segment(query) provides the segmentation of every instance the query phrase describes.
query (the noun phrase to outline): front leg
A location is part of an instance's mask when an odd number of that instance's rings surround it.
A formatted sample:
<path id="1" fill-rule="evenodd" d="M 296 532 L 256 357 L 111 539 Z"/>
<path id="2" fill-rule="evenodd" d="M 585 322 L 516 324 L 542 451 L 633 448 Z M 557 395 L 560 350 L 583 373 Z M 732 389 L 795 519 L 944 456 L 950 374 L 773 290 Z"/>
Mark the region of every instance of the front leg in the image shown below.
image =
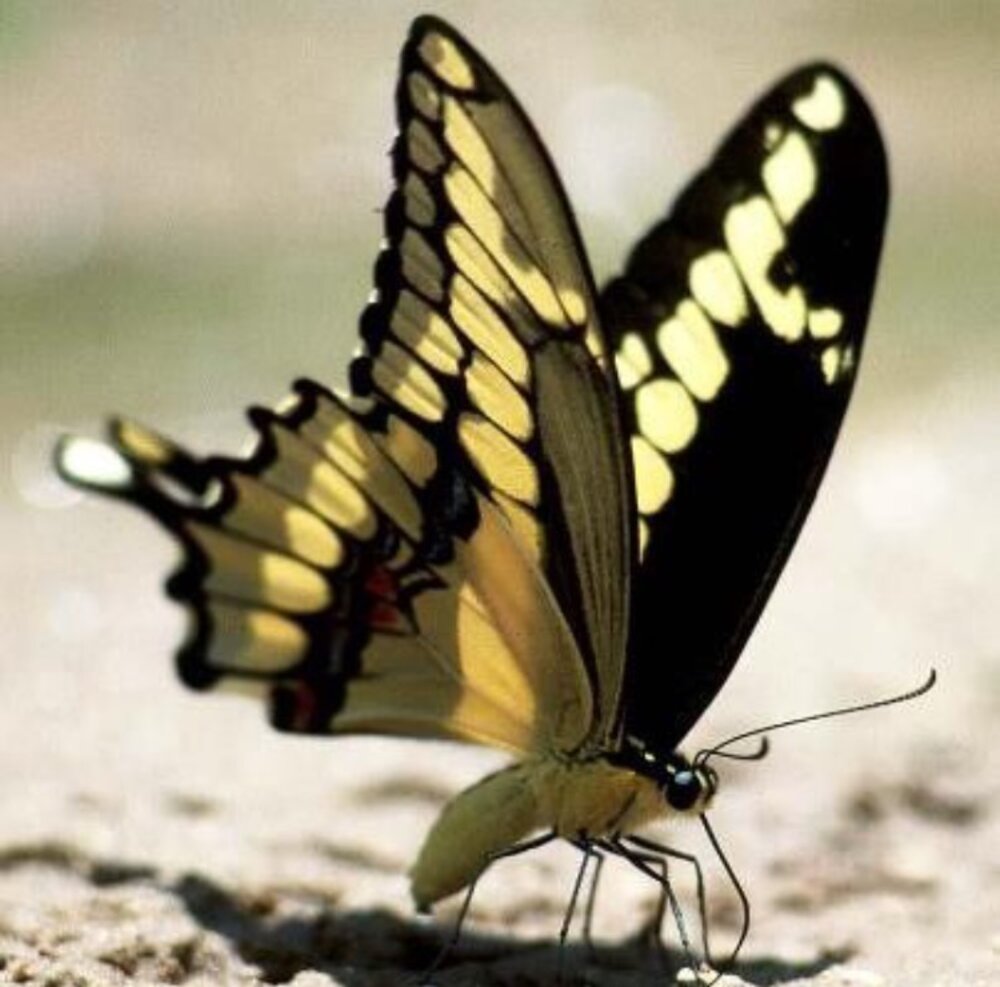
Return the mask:
<path id="1" fill-rule="evenodd" d="M 696 969 L 698 965 L 695 960 L 682 910 L 668 878 L 667 855 L 634 849 L 624 843 L 622 837 L 617 835 L 598 842 L 601 847 L 624 858 L 638 870 L 655 881 L 660 886 L 660 898 L 657 909 L 654 941 L 662 948 L 662 940 L 659 931 L 666 905 L 670 906 L 678 932 L 682 949 L 688 964 L 692 969 Z"/>
<path id="2" fill-rule="evenodd" d="M 701 944 L 706 963 L 713 965 L 708 939 L 707 901 L 703 871 L 696 855 L 672 848 L 636 834 L 630 834 L 623 837 L 624 841 L 650 853 L 663 857 L 683 861 L 693 866 L 696 877 L 697 893 L 701 934 Z M 661 893 L 659 904 L 655 918 L 656 922 L 655 928 L 658 936 L 665 910 L 665 895 Z M 666 860 L 664 860 L 664 872 L 666 868 Z"/>

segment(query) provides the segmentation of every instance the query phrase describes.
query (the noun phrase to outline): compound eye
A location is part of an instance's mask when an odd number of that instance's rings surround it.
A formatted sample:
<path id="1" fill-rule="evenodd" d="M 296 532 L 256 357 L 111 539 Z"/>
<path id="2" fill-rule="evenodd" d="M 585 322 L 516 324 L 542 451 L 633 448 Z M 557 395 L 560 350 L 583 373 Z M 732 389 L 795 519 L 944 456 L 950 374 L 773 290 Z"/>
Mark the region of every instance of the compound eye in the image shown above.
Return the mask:
<path id="1" fill-rule="evenodd" d="M 665 787 L 666 800 L 671 807 L 679 811 L 685 811 L 696 804 L 701 794 L 701 782 L 692 770 L 683 770 L 675 773 L 670 779 Z"/>

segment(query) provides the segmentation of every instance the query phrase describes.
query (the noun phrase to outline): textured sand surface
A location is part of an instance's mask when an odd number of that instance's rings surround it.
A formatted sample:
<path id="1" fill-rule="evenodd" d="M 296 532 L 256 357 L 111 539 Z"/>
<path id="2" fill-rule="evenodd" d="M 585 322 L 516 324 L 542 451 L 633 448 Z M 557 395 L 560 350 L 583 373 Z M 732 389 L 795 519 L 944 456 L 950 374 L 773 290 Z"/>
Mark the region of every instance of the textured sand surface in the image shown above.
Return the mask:
<path id="1" fill-rule="evenodd" d="M 275 397 L 296 372 L 326 373 L 347 358 L 377 236 L 395 49 L 415 8 L 404 3 L 355 18 L 346 5 L 223 5 L 143 4 L 9 6 L 32 29 L 9 61 L 0 178 L 18 206 L 0 226 L 0 345 L 0 507 L 0 982 L 63 987 L 266 985 L 370 987 L 414 983 L 447 936 L 457 905 L 448 901 L 432 919 L 413 915 L 404 874 L 443 800 L 504 761 L 486 750 L 376 739 L 306 740 L 274 736 L 253 704 L 183 693 L 169 666 L 183 623 L 159 592 L 170 548 L 143 518 L 68 496 L 53 483 L 46 458 L 57 428 L 94 429 L 102 410 L 134 411 L 205 449 L 238 448 L 237 406 Z M 995 134 L 987 141 L 996 25 L 935 18 L 906 3 L 883 15 L 834 15 L 834 5 L 790 4 L 771 19 L 725 4 L 702 25 L 687 5 L 635 3 L 616 12 L 581 3 L 567 46 L 580 53 L 571 69 L 597 86 L 632 78 L 665 104 L 705 79 L 705 135 L 680 141 L 679 163 L 616 175 L 616 188 L 656 190 L 586 216 L 602 257 L 618 254 L 750 94 L 714 67 L 753 64 L 738 81 L 757 86 L 804 55 L 832 54 L 856 70 L 878 97 L 898 177 L 886 266 L 858 395 L 823 490 L 796 552 L 738 669 L 687 745 L 691 749 L 765 722 L 906 690 L 937 665 L 939 687 L 910 705 L 778 734 L 763 764 L 725 765 L 713 824 L 753 903 L 753 929 L 729 983 L 864 987 L 989 987 L 1000 982 L 1000 512 L 1000 428 Z M 571 847 L 552 847 L 499 865 L 481 882 L 463 938 L 433 982 L 524 987 L 558 982 L 557 935 L 579 860 Z M 565 985 L 666 985 L 684 959 L 668 919 L 666 964 L 636 939 L 656 901 L 648 881 L 611 860 L 597 902 L 594 951 L 583 948 L 575 922 L 563 960 Z M 488 48 L 554 133 L 561 162 L 573 145 L 563 69 L 524 47 L 508 13 L 443 8 Z M 662 825 L 657 837 L 698 853 L 709 872 L 709 918 L 720 955 L 738 932 L 739 904 L 697 827 Z M 561 38 L 563 5 L 546 5 L 536 21 L 538 37 Z M 692 931 L 697 927 L 692 880 L 680 867 L 673 874 Z M 41 187 L 51 226 L 31 226 L 33 196 Z M 573 191 L 598 204 L 603 186 L 593 175 Z M 580 176 L 592 154 L 584 147 L 564 165 Z"/>

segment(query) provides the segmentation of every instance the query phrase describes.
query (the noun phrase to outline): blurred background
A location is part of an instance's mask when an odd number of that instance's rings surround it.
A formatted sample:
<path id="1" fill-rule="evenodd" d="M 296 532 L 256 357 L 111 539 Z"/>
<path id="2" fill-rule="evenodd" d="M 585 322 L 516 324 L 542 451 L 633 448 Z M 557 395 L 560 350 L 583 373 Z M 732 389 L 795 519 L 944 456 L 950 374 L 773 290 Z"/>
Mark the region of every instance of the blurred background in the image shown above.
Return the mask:
<path id="1" fill-rule="evenodd" d="M 318 743 L 274 737 L 254 707 L 181 693 L 169 660 L 183 627 L 158 588 L 173 559 L 168 542 L 143 519 L 65 489 L 50 470 L 51 444 L 61 431 L 98 433 L 107 412 L 129 413 L 204 452 L 240 448 L 244 405 L 277 401 L 297 374 L 342 385 L 381 232 L 380 209 L 388 193 L 397 53 L 416 3 L 0 0 L 0 807 L 0 904 L 13 908 L 11 950 L 50 929 L 67 891 L 9 863 L 26 859 L 44 870 L 53 845 L 73 859 L 130 861 L 164 875 L 193 868 L 224 886 L 338 886 L 339 901 L 407 914 L 403 870 L 439 798 L 498 762 L 492 753 L 373 740 Z M 928 975 L 974 978 L 997 966 L 1000 929 L 982 906 L 1000 879 L 996 861 L 1000 687 L 997 556 L 1000 551 L 1000 130 L 997 126 L 1000 5 L 968 2 L 591 2 L 439 3 L 434 7 L 477 43 L 519 95 L 557 160 L 602 282 L 757 94 L 796 63 L 823 57 L 843 65 L 872 100 L 889 148 L 893 191 L 886 250 L 857 392 L 829 473 L 798 547 L 737 672 L 693 739 L 905 689 L 938 665 L 941 685 L 918 704 L 781 736 L 771 763 L 735 771 L 733 801 L 716 814 L 749 885 L 760 887 L 757 951 L 806 958 L 838 943 L 895 969 L 896 983 L 926 983 Z M 816 903 L 809 895 L 832 878 L 787 864 L 815 858 L 817 841 L 861 883 Z M 516 893 L 500 887 L 479 917 L 517 926 Z M 934 782 L 932 812 L 904 793 Z M 944 931 L 937 946 L 924 939 L 928 916 Z M 558 925 L 544 916 L 531 931 L 550 936 Z M 873 892 L 860 872 L 889 874 Z M 806 914 L 781 918 L 783 900 Z"/>

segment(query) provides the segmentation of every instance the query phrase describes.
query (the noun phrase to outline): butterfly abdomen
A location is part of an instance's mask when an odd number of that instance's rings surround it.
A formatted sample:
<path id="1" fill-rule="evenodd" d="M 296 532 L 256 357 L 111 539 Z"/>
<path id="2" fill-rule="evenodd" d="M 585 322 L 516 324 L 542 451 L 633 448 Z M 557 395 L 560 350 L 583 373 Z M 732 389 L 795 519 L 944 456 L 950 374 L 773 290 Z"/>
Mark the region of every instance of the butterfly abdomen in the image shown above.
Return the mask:
<path id="1" fill-rule="evenodd" d="M 416 861 L 410 871 L 412 896 L 418 911 L 426 911 L 436 902 L 465 888 L 478 877 L 489 863 L 492 855 L 511 846 L 524 838 L 540 825 L 532 775 L 536 761 L 515 765 L 491 775 L 458 795 L 447 804 L 428 834 Z"/>
<path id="2" fill-rule="evenodd" d="M 494 854 L 507 849 L 537 830 L 550 831 L 568 840 L 598 838 L 633 830 L 663 814 L 667 806 L 656 782 L 628 769 L 617 767 L 601 757 L 585 761 L 545 756 L 518 764 L 485 778 L 450 801 L 430 831 L 411 873 L 411 892 L 419 910 L 466 887 L 482 873 Z"/>

